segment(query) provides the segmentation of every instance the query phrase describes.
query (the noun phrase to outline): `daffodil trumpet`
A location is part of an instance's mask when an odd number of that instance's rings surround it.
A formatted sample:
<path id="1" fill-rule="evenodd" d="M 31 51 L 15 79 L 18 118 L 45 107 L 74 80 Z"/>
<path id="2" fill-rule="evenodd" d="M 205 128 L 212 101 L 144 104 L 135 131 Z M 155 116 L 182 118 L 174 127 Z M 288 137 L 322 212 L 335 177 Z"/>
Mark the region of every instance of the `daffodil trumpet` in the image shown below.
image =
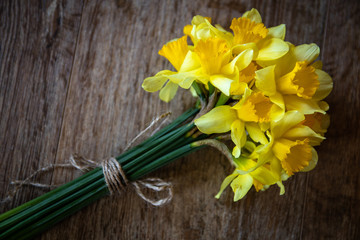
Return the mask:
<path id="1" fill-rule="evenodd" d="M 238 18 L 232 20 L 229 31 L 217 24 L 213 25 L 211 18 L 197 15 L 183 29 L 184 35 L 167 43 L 160 49 L 159 54 L 167 59 L 173 66 L 173 70 L 163 70 L 144 80 L 142 86 L 148 92 L 159 92 L 160 99 L 167 102 L 174 99 L 179 88 L 188 89 L 194 97 L 198 98 L 196 107 L 190 109 L 170 124 L 139 145 L 127 151 L 116 158 L 130 181 L 134 181 L 159 168 L 206 145 L 217 149 L 224 154 L 234 168 L 233 172 L 223 180 L 216 198 L 230 185 L 234 193 L 234 202 L 244 198 L 253 185 L 256 191 L 264 191 L 272 185 L 279 186 L 281 195 L 285 193 L 283 182 L 296 173 L 310 171 L 315 167 L 318 161 L 318 156 L 314 147 L 321 144 L 331 121 L 328 114 L 329 106 L 324 100 L 331 92 L 333 85 L 331 77 L 322 68 L 322 62 L 317 60 L 321 49 L 314 43 L 295 46 L 291 43 L 285 41 L 286 29 L 284 24 L 268 28 L 262 23 L 262 19 L 257 9 L 251 9 Z M 29 239 L 99 198 L 109 193 L 101 168 L 97 168 L 83 176 L 27 203 L 0 215 L 0 239 Z"/>

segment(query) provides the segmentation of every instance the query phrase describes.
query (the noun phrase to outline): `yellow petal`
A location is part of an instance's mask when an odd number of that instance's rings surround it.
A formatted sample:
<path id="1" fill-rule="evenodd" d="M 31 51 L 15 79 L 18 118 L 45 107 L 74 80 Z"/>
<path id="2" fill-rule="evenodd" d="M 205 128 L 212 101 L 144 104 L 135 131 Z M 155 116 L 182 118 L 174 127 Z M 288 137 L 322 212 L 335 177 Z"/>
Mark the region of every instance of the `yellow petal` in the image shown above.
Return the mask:
<path id="1" fill-rule="evenodd" d="M 303 114 L 297 111 L 289 111 L 285 113 L 282 119 L 276 122 L 271 122 L 271 132 L 272 136 L 276 139 L 281 137 L 283 135 L 290 129 L 302 122 L 305 118 Z"/>
<path id="2" fill-rule="evenodd" d="M 242 44 L 233 46 L 231 50 L 233 54 L 233 55 L 237 55 L 248 49 L 254 50 L 253 51 L 253 58 L 255 59 L 258 54 L 258 48 L 256 44 L 257 43 L 251 42 L 250 43 Z"/>
<path id="3" fill-rule="evenodd" d="M 245 145 L 246 141 L 246 135 L 244 122 L 240 121 L 241 120 L 237 120 L 233 122 L 231 126 L 231 138 L 235 145 L 236 145 L 236 149 L 233 152 L 234 157 L 238 158 L 240 156 L 241 152 L 241 148 Z"/>
<path id="4" fill-rule="evenodd" d="M 328 111 L 329 110 L 329 106 L 327 102 L 323 101 L 319 101 L 321 102 L 318 102 L 318 104 L 321 110 L 322 109 L 324 111 Z"/>
<path id="5" fill-rule="evenodd" d="M 185 25 L 183 29 L 183 33 L 186 35 L 191 37 L 191 33 L 193 26 L 191 25 Z"/>
<path id="6" fill-rule="evenodd" d="M 233 74 L 235 70 L 235 66 L 237 67 L 239 71 L 241 71 L 245 68 L 248 67 L 251 62 L 253 58 L 253 50 L 251 49 L 246 49 L 238 55 L 229 63 L 224 66 L 221 70 L 222 73 L 225 74 L 229 75 Z"/>
<path id="7" fill-rule="evenodd" d="M 309 161 L 309 165 L 302 169 L 301 171 L 303 172 L 307 172 L 313 170 L 317 164 L 318 160 L 318 155 L 315 149 L 311 147 L 312 157 L 313 158 Z"/>
<path id="8" fill-rule="evenodd" d="M 238 176 L 238 174 L 232 174 L 228 176 L 224 179 L 224 180 L 221 185 L 220 190 L 215 197 L 215 198 L 219 199 L 222 193 L 228 185 L 232 182 L 234 178 Z"/>
<path id="9" fill-rule="evenodd" d="M 308 143 L 308 139 L 302 140 L 291 141 L 283 138 L 276 140 L 273 146 L 273 151 L 275 155 L 281 162 L 282 167 L 289 176 L 293 175 L 293 173 L 301 170 L 308 166 L 312 158 L 312 148 Z"/>
<path id="10" fill-rule="evenodd" d="M 193 19 L 192 24 L 193 26 L 190 34 L 191 38 L 195 45 L 201 40 L 205 40 L 209 38 L 217 38 L 222 39 L 228 42 L 229 43 L 232 41 L 233 35 L 229 32 L 218 26 L 218 24 L 215 28 L 211 23 L 211 19 L 209 18 L 204 17 L 200 16 L 195 16 Z"/>
<path id="11" fill-rule="evenodd" d="M 255 22 L 256 23 L 262 23 L 262 19 L 260 14 L 259 13 L 257 9 L 253 8 L 249 11 L 247 11 L 241 16 L 244 17 L 249 18 L 250 20 Z"/>
<path id="12" fill-rule="evenodd" d="M 195 69 L 197 69 L 201 67 L 200 60 L 196 54 L 194 52 L 190 51 L 186 54 L 186 55 L 184 60 L 179 71 L 180 72 L 186 72 L 191 71 Z"/>
<path id="13" fill-rule="evenodd" d="M 163 47 L 159 52 L 159 55 L 163 56 L 168 59 L 175 68 L 177 70 L 179 70 L 188 51 L 187 40 L 187 36 L 186 36 L 181 37 L 181 38 L 173 40 L 169 42 L 165 45 Z"/>
<path id="14" fill-rule="evenodd" d="M 197 16 L 194 16 L 191 22 L 192 25 L 198 25 L 205 22 L 205 20 L 206 20 L 211 23 L 211 18 L 209 17 L 204 17 L 200 15 L 195 15 Z"/>
<path id="15" fill-rule="evenodd" d="M 201 132 L 205 133 L 206 134 L 218 133 L 222 133 L 230 131 L 232 123 L 237 119 L 236 113 L 230 106 L 226 105 L 224 106 L 220 106 L 213 109 L 209 112 L 206 114 L 195 120 L 195 124 Z"/>
<path id="16" fill-rule="evenodd" d="M 267 166 L 262 166 L 250 173 L 251 176 L 262 184 L 265 185 L 272 185 L 279 181 L 279 179 L 276 173 L 272 172 Z"/>
<path id="17" fill-rule="evenodd" d="M 243 198 L 247 193 L 250 189 L 253 183 L 253 178 L 248 174 L 244 175 L 239 175 L 232 181 L 231 186 L 232 189 L 234 193 L 234 201 L 237 201 Z"/>
<path id="18" fill-rule="evenodd" d="M 234 157 L 239 157 L 241 154 L 241 148 L 240 148 L 237 146 L 236 145 L 233 149 L 232 154 Z"/>
<path id="19" fill-rule="evenodd" d="M 245 91 L 245 89 L 249 87 L 247 83 L 238 81 L 233 81 L 231 85 L 230 92 L 230 94 L 234 96 L 238 95 L 242 95 Z"/>
<path id="20" fill-rule="evenodd" d="M 244 144 L 244 149 L 245 149 L 251 153 L 254 151 L 255 151 L 256 147 L 255 143 L 252 141 L 246 141 L 245 146 Z"/>
<path id="21" fill-rule="evenodd" d="M 169 81 L 160 91 L 159 95 L 160 99 L 166 102 L 168 102 L 173 99 L 176 94 L 178 87 L 178 85 L 170 81 Z"/>
<path id="22" fill-rule="evenodd" d="M 276 92 L 275 76 L 274 73 L 275 65 L 274 65 L 259 70 L 255 72 L 255 80 L 256 78 L 255 84 L 258 89 L 262 91 L 265 95 L 270 96 L 274 95 Z"/>
<path id="23" fill-rule="evenodd" d="M 297 62 L 298 61 L 305 61 L 309 63 L 313 62 L 319 55 L 320 51 L 320 49 L 316 44 L 312 43 L 313 44 L 305 44 L 297 46 L 294 49 L 293 54 L 295 57 Z"/>
<path id="24" fill-rule="evenodd" d="M 142 86 L 145 91 L 151 92 L 155 92 L 161 89 L 164 85 L 167 80 L 168 80 L 169 76 L 174 74 L 176 73 L 168 70 L 163 70 L 165 71 L 161 71 L 155 75 L 156 76 L 146 78 L 143 83 Z"/>
<path id="25" fill-rule="evenodd" d="M 177 84 L 179 84 L 179 86 L 183 88 L 188 89 L 190 88 L 192 84 L 195 79 L 200 79 L 202 78 L 201 73 L 202 75 L 201 69 L 197 69 L 192 71 L 186 72 L 179 72 L 168 77 L 173 82 Z"/>
<path id="26" fill-rule="evenodd" d="M 258 60 L 256 61 L 258 65 L 259 65 L 264 68 L 269 66 L 276 65 L 275 70 L 275 78 L 279 78 L 279 77 L 284 75 L 289 72 L 294 68 L 296 61 L 296 60 L 292 53 L 295 46 L 289 42 L 285 42 L 288 46 L 289 47 L 289 51 L 283 56 L 277 59 L 260 61 Z"/>
<path id="27" fill-rule="evenodd" d="M 250 158 L 255 156 L 255 160 L 256 158 L 255 153 L 251 154 L 251 156 L 249 156 L 249 158 L 243 157 L 238 158 L 234 158 L 234 162 L 237 167 L 236 172 L 242 175 L 249 174 L 253 175 L 253 174 L 257 169 L 262 167 L 265 164 L 272 160 L 272 158 L 276 158 L 275 157 L 272 152 L 273 151 L 262 152 L 260 151 L 258 156 L 258 160 L 256 161 Z M 257 148 L 256 152 L 258 152 L 259 151 Z"/>
<path id="28" fill-rule="evenodd" d="M 231 85 L 234 80 L 224 75 L 214 75 L 210 77 L 210 82 L 218 89 L 227 96 L 231 95 L 230 94 L 230 91 Z"/>
<path id="29" fill-rule="evenodd" d="M 307 126 L 301 125 L 290 129 L 285 133 L 281 136 L 284 138 L 295 141 L 296 140 L 302 140 L 306 138 L 309 139 L 309 143 L 311 146 L 315 146 L 320 145 L 320 144 L 325 138 L 322 136 L 318 134 L 309 127 Z"/>
<path id="30" fill-rule="evenodd" d="M 257 57 L 256 60 L 263 61 L 277 59 L 283 56 L 289 51 L 289 47 L 287 43 L 286 44 L 283 40 L 276 38 L 271 38 L 259 43 L 259 52 Z"/>
<path id="31" fill-rule="evenodd" d="M 312 98 L 315 100 L 321 100 L 328 96 L 332 90 L 333 88 L 333 82 L 331 77 L 325 72 L 321 70 L 317 69 L 316 68 L 315 72 L 318 76 L 319 84 L 319 86 Z"/>
<path id="32" fill-rule="evenodd" d="M 257 123 L 246 123 L 245 127 L 250 137 L 256 142 L 263 144 L 267 144 L 268 142 L 267 138 L 266 137 L 264 132 L 262 131 Z"/>
<path id="33" fill-rule="evenodd" d="M 280 120 L 283 116 L 285 112 L 285 104 L 283 98 L 283 97 L 280 93 L 276 93 L 276 94 L 269 97 L 272 103 L 274 103 L 271 109 L 270 118 L 273 120 L 271 121 L 276 121 Z"/>
<path id="34" fill-rule="evenodd" d="M 292 110 L 296 110 L 304 114 L 312 114 L 316 112 L 319 112 L 325 114 L 325 111 L 319 106 L 318 102 L 310 99 L 304 99 L 299 97 L 295 95 L 285 95 L 284 98 L 286 108 L 288 111 Z"/>
<path id="35" fill-rule="evenodd" d="M 240 95 L 244 94 L 246 88 L 250 87 L 253 85 L 253 81 L 255 77 L 255 73 L 257 69 L 257 66 L 252 62 L 251 62 L 248 67 L 239 72 L 239 75 L 238 80 L 235 79 L 232 84 L 231 87 L 230 91 L 231 95 Z"/>
<path id="36" fill-rule="evenodd" d="M 286 31 L 286 27 L 285 24 L 281 24 L 279 25 L 274 27 L 268 28 L 269 31 L 268 36 L 281 39 L 282 40 L 286 39 L 285 38 Z"/>

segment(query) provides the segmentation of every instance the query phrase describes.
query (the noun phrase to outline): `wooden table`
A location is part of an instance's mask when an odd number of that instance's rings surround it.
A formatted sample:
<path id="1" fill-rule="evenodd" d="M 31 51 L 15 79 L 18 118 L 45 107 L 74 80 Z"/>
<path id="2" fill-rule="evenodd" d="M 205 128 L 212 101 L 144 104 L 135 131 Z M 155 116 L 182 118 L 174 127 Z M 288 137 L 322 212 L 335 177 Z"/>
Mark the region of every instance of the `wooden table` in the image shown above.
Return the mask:
<path id="1" fill-rule="evenodd" d="M 182 27 L 190 23 L 192 16 L 199 14 L 212 17 L 214 22 L 228 27 L 232 19 L 255 6 L 261 14 L 266 27 L 286 23 L 288 41 L 298 44 L 314 42 L 320 46 L 324 68 L 334 79 L 334 90 L 327 99 L 330 105 L 331 125 L 325 142 L 318 148 L 319 164 L 313 172 L 297 174 L 285 183 L 286 194 L 279 197 L 279 190 L 275 185 L 265 192 L 259 193 L 252 189 L 243 200 L 233 203 L 231 190 L 227 189 L 219 201 L 214 198 L 224 177 L 231 173 L 232 169 L 222 155 L 213 149 L 204 149 L 151 174 L 174 184 L 174 199 L 169 205 L 156 208 L 144 202 L 132 190 L 119 197 L 107 197 L 84 209 L 43 234 L 38 239 L 323 239 L 360 239 L 360 126 L 360 83 L 359 79 L 360 43 L 360 4 L 357 0 L 247 1 L 185 1 L 55 1 L 1 1 L 0 50 L 0 178 L 1 199 L 12 189 L 10 182 L 16 179 L 24 179 L 34 171 L 49 164 L 66 162 L 70 155 L 76 152 L 93 159 L 99 159 L 120 154 L 127 143 L 161 113 L 172 111 L 172 119 L 194 104 L 194 100 L 188 92 L 181 90 L 170 104 L 162 103 L 156 94 L 147 93 L 140 88 L 144 78 L 170 66 L 165 59 L 157 55 L 157 51 L 170 39 L 182 36 Z M 24 186 L 11 201 L 1 205 L 1 213 L 51 190 Z M 82 174 L 76 171 L 60 169 L 40 176 L 34 180 L 48 184 L 63 184 Z"/>

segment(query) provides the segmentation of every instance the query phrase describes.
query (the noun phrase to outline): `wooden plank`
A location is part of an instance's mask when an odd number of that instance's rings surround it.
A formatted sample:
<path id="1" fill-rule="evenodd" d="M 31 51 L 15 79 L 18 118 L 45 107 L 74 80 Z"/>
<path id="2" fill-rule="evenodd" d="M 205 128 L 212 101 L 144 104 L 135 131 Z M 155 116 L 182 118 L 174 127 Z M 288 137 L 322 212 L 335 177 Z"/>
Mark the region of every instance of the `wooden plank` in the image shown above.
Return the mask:
<path id="1" fill-rule="evenodd" d="M 11 1 L 1 1 L 0 50 L 0 156 L 0 180 L 1 198 L 2 200 L 11 188 L 10 181 L 17 179 L 24 179 L 41 166 L 47 165 L 54 162 L 57 151 L 63 113 L 74 54 L 82 7 L 82 3 L 78 1 L 60 2 L 55 1 L 33 4 L 29 2 Z M 48 191 L 31 188 L 23 188 L 12 201 L 2 204 L 0 208 L 2 212 L 27 201 Z M 40 180 L 46 183 L 51 182 L 51 175 L 44 175 Z"/>
<path id="2" fill-rule="evenodd" d="M 309 183 L 306 198 L 306 207 L 304 211 L 304 223 L 302 233 L 303 239 L 313 239 L 316 235 L 328 239 L 360 239 L 360 209 L 359 205 L 360 197 L 359 184 L 360 176 L 359 172 L 360 166 L 359 148 L 360 144 L 360 131 L 359 127 L 360 111 L 360 98 L 359 67 L 358 63 L 360 59 L 359 49 L 360 45 L 358 38 L 360 31 L 359 27 L 360 21 L 360 1 L 347 1 L 331 0 L 329 8 L 322 52 L 322 58 L 324 62 L 324 68 L 334 79 L 334 90 L 327 99 L 330 105 L 331 124 L 325 142 L 319 149 L 319 164 L 313 174 L 309 174 Z"/>

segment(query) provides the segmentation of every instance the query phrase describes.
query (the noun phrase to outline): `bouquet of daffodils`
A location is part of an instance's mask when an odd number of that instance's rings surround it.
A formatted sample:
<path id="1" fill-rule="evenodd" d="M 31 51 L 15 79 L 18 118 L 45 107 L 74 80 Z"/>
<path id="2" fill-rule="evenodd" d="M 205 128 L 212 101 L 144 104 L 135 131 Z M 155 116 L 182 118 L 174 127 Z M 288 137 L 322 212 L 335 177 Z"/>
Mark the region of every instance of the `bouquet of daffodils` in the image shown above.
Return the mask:
<path id="1" fill-rule="evenodd" d="M 233 19 L 230 28 L 232 32 L 228 31 L 219 25 L 213 25 L 210 18 L 195 15 L 190 25 L 184 27 L 184 36 L 173 40 L 164 45 L 159 52 L 174 66 L 175 71 L 167 70 L 160 71 L 154 76 L 145 79 L 142 86 L 146 91 L 153 92 L 159 91 L 160 99 L 167 102 L 173 98 L 179 88 L 189 89 L 194 96 L 198 98 L 197 104 L 167 126 L 145 141 L 116 158 L 126 176 L 126 180 L 135 181 L 158 168 L 205 145 L 217 148 L 230 160 L 235 169 L 231 174 L 224 179 L 216 198 L 218 198 L 229 184 L 234 192 L 234 202 L 242 199 L 253 185 L 256 191 L 265 190 L 276 183 L 280 188 L 280 194 L 286 192 L 282 183 L 297 172 L 309 171 L 317 165 L 318 157 L 314 147 L 320 144 L 329 125 L 329 117 L 325 112 L 330 108 L 323 99 L 332 91 L 332 78 L 322 70 L 322 62 L 316 60 L 319 54 L 319 47 L 315 44 L 305 44 L 297 46 L 285 41 L 285 24 L 269 28 L 264 26 L 260 15 L 256 9 L 252 9 L 239 18 Z M 0 239 L 26 239 L 32 237 L 97 199 L 109 193 L 109 185 L 102 168 L 98 167 L 81 177 L 19 207 L 0 215 Z"/>

